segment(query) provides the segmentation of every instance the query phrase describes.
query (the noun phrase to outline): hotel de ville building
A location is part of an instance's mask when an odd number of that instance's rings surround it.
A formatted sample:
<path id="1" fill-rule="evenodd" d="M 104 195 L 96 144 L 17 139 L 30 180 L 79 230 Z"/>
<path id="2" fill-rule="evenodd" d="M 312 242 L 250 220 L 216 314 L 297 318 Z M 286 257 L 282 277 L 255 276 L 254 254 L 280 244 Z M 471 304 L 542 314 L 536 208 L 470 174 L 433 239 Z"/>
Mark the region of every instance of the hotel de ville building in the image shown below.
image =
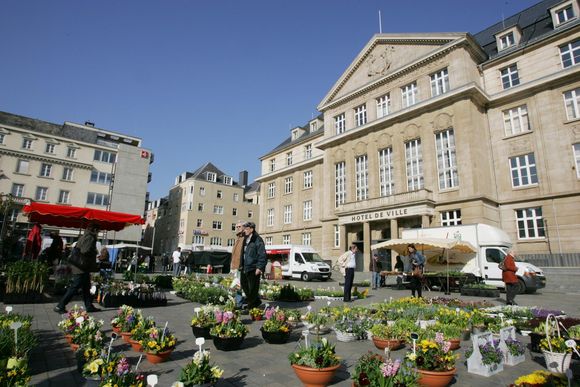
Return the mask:
<path id="1" fill-rule="evenodd" d="M 430 227 L 461 224 L 484 223 L 499 227 L 508 233 L 520 255 L 580 253 L 580 10 L 578 1 L 545 0 L 474 35 L 467 33 L 378 34 L 373 36 L 327 93 L 318 106 L 321 116 L 291 130 L 290 137 L 261 158 L 260 231 L 267 244 L 312 244 L 325 259 L 337 258 L 352 242 L 357 243 L 364 253 L 365 270 L 373 243 L 399 237 L 403 228 Z"/>

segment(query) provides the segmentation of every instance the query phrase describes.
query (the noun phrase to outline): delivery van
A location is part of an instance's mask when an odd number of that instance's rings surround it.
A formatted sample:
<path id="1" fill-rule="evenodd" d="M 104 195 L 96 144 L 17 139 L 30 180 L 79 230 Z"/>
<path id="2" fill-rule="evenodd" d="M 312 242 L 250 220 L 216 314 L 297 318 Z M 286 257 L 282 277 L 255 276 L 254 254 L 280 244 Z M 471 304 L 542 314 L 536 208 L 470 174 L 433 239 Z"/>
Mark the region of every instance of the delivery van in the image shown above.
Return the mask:
<path id="1" fill-rule="evenodd" d="M 446 262 L 442 254 L 450 254 L 449 261 L 450 269 L 472 274 L 481 279 L 487 284 L 501 288 L 505 287 L 502 278 L 502 272 L 498 266 L 505 256 L 512 245 L 510 237 L 501 229 L 485 224 L 470 224 L 442 227 L 408 229 L 402 230 L 402 238 L 428 238 L 457 239 L 471 243 L 476 248 L 476 253 L 455 253 L 451 251 L 445 253 L 439 252 L 439 257 L 435 256 L 437 252 L 429 252 L 431 257 L 426 256 L 427 260 L 425 267 L 425 271 L 446 271 Z M 546 284 L 546 278 L 541 269 L 527 262 L 518 261 L 516 256 L 517 275 L 519 282 L 519 293 L 532 293 L 539 289 L 544 288 Z"/>
<path id="2" fill-rule="evenodd" d="M 277 261 L 281 266 L 282 274 L 282 278 L 293 278 L 300 279 L 304 281 L 309 281 L 313 279 L 318 279 L 324 281 L 328 280 L 331 276 L 331 269 L 329 265 L 325 263 L 316 251 L 311 246 L 295 245 L 270 245 L 266 247 L 267 258 L 274 266 Z"/>

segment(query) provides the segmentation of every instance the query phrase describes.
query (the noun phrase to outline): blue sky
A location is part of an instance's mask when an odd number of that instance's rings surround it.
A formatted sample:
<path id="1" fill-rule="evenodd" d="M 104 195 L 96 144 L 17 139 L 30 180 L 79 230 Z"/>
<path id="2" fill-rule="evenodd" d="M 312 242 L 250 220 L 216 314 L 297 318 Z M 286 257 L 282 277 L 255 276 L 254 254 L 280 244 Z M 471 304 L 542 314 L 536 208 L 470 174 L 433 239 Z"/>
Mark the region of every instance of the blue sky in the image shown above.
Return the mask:
<path id="1" fill-rule="evenodd" d="M 408 0 L 294 0 L 290 1 L 150 0 L 53 0 L 49 1 L 3 0 L 0 4 L 0 110 L 56 123 L 92 121 L 98 127 L 141 137 L 144 145 L 155 153 L 155 163 L 151 165 L 153 180 L 149 186 L 152 200 L 166 195 L 176 176 L 184 171 L 193 170 L 209 161 L 237 179 L 239 170 L 248 169 L 251 181 L 260 174 L 259 158 L 283 141 L 290 133 L 289 128 L 304 124 L 317 114 L 316 106 L 371 37 L 379 31 L 378 13 L 381 9 L 383 33 L 426 32 L 477 32 L 538 2 L 525 0 Z"/>

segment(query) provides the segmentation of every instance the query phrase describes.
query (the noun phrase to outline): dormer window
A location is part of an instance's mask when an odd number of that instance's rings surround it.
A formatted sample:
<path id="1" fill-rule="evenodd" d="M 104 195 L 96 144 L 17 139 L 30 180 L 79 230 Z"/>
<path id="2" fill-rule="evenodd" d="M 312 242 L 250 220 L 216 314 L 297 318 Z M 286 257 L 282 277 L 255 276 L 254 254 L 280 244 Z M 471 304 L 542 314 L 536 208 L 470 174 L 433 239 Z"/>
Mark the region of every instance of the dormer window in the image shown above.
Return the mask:
<path id="1" fill-rule="evenodd" d="M 315 132 L 318 128 L 317 123 L 318 122 L 314 121 L 310 123 L 310 132 Z"/>
<path id="2" fill-rule="evenodd" d="M 276 162 L 275 158 L 269 160 L 269 171 L 271 172 L 275 171 L 276 167 Z"/>
<path id="3" fill-rule="evenodd" d="M 518 44 L 521 38 L 521 32 L 518 26 L 515 26 L 507 30 L 502 31 L 496 35 L 496 41 L 498 52 L 505 50 Z"/>
<path id="4" fill-rule="evenodd" d="M 207 181 L 216 182 L 217 178 L 217 177 L 216 173 L 212 172 L 207 172 L 206 177 L 207 175 Z"/>
<path id="5" fill-rule="evenodd" d="M 568 1 L 550 10 L 554 27 L 556 28 L 572 20 L 576 20 L 579 10 L 576 1 Z"/>
<path id="6" fill-rule="evenodd" d="M 513 32 L 508 32 L 510 33 L 506 34 L 499 38 L 500 45 L 499 50 L 503 50 L 512 46 L 515 45 L 515 40 Z"/>
<path id="7" fill-rule="evenodd" d="M 299 131 L 298 129 L 294 129 L 292 132 L 292 138 L 293 142 L 295 140 L 299 137 Z"/>
<path id="8" fill-rule="evenodd" d="M 225 176 L 224 174 L 223 179 L 224 184 L 228 185 L 232 185 L 233 184 L 233 180 L 232 177 L 228 176 Z"/>

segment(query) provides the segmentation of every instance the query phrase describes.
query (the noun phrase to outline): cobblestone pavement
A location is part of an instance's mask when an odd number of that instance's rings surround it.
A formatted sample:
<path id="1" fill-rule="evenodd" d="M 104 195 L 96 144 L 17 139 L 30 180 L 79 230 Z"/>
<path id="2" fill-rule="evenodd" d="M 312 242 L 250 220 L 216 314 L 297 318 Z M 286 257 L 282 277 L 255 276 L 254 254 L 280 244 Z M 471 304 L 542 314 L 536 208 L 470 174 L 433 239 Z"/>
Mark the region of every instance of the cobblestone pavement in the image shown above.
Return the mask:
<path id="1" fill-rule="evenodd" d="M 209 339 L 205 347 L 210 349 L 213 361 L 226 371 L 217 386 L 301 386 L 289 364 L 288 355 L 297 345 L 301 330 L 294 331 L 290 342 L 283 345 L 271 345 L 264 342 L 259 331 L 262 322 L 252 322 L 245 315 L 250 331 L 240 350 L 229 352 L 217 351 Z M 31 384 L 46 387 L 82 386 L 86 383 L 76 370 L 76 361 L 72 352 L 57 328 L 61 316 L 53 311 L 54 303 L 14 305 L 14 311 L 34 316 L 33 327 L 39 335 L 39 346 L 30 354 L 30 364 L 32 376 Z M 155 366 L 143 359 L 139 370 L 150 373 L 159 375 L 159 386 L 169 386 L 178 378 L 181 367 L 187 363 L 196 350 L 195 341 L 189 324 L 195 304 L 169 294 L 167 307 L 147 308 L 143 310 L 144 315 L 152 315 L 161 326 L 167 321 L 179 340 L 178 345 L 167 362 Z M 519 376 L 538 369 L 545 369 L 542 354 L 526 352 L 526 362 L 514 367 L 506 366 L 504 371 L 489 378 L 468 374 L 464 361 L 464 351 L 471 343 L 463 341 L 460 351 L 461 357 L 457 364 L 457 373 L 453 386 L 507 386 Z M 537 306 L 552 309 L 561 309 L 574 316 L 580 316 L 580 294 L 572 293 L 539 292 L 531 295 L 520 295 L 515 299 L 520 305 Z M 349 343 L 337 342 L 336 349 L 344 364 L 333 380 L 333 386 L 350 386 L 349 373 L 358 357 L 370 350 L 380 353 L 370 341 L 358 341 Z M 382 288 L 377 290 L 371 290 L 368 299 L 354 301 L 351 305 L 364 305 L 387 300 L 391 297 L 395 299 L 409 295 L 409 291 Z M 140 356 L 119 339 L 114 343 L 114 349 L 125 353 L 135 366 Z M 109 322 L 115 312 L 116 308 L 109 308 L 93 314 L 96 318 L 105 320 L 104 328 L 106 335 L 111 333 Z M 287 307 L 304 309 L 309 303 L 315 310 L 326 305 L 326 301 L 318 300 L 308 303 L 271 303 Z M 296 286 L 324 287 L 338 287 L 338 283 L 332 280 L 328 282 L 306 282 L 292 281 Z M 580 380 L 580 362 L 574 360 L 572 365 L 576 378 Z M 424 297 L 445 296 L 439 292 L 425 292 Z M 455 293 L 451 296 L 466 300 L 482 300 L 474 297 L 463 297 Z M 407 349 L 392 352 L 394 357 L 403 357 Z M 493 304 L 503 304 L 506 296 L 502 293 L 502 299 L 492 299 Z M 331 333 L 326 335 L 331 342 L 336 342 L 335 335 Z M 69 306 L 76 302 L 82 304 L 79 299 L 75 299 Z M 332 301 L 337 306 L 343 301 Z M 524 342 L 529 342 L 528 337 L 523 337 Z M 364 277 L 357 275 L 356 281 Z"/>

